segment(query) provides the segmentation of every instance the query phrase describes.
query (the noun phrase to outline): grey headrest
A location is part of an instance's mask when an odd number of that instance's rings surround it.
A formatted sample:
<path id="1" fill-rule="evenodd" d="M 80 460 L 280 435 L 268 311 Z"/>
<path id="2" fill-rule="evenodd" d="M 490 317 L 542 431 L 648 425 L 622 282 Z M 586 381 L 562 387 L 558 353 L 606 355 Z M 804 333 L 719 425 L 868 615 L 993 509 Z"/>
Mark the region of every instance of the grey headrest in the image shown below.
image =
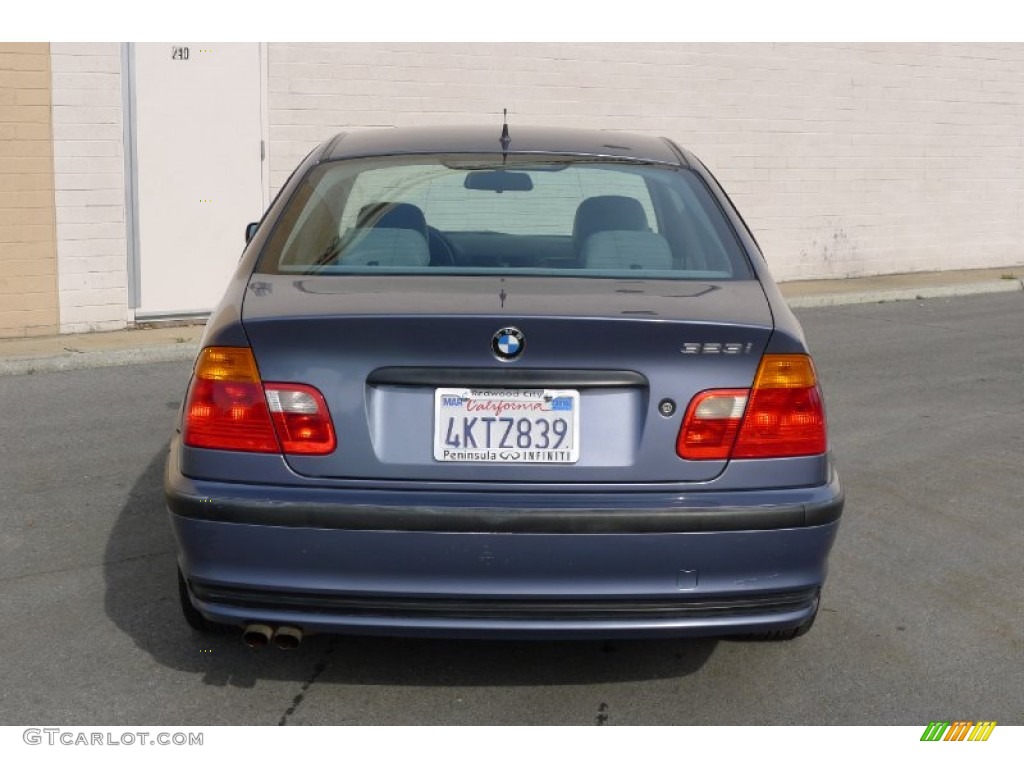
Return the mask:
<path id="1" fill-rule="evenodd" d="M 577 253 L 581 252 L 587 238 L 599 231 L 618 230 L 649 231 L 648 221 L 641 203 L 635 198 L 618 195 L 605 195 L 587 198 L 580 203 L 575 214 L 573 233 L 574 247 Z"/>
<path id="2" fill-rule="evenodd" d="M 666 239 L 657 233 L 620 230 L 596 232 L 585 241 L 583 248 L 583 261 L 585 268 L 597 270 L 671 270 L 673 266 L 671 250 Z"/>
<path id="3" fill-rule="evenodd" d="M 428 244 L 425 238 L 417 232 L 410 229 L 392 228 L 362 228 L 354 231 L 353 239 L 346 245 L 341 261 L 344 265 L 361 266 L 400 267 L 405 266 L 427 266 L 430 260 Z"/>

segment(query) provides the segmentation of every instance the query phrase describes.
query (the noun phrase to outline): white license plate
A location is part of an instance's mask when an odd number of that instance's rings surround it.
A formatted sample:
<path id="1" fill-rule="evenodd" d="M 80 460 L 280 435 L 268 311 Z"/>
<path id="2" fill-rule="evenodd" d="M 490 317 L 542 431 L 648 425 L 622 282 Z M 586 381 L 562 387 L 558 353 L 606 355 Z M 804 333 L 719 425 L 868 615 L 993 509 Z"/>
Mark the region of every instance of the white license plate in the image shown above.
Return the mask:
<path id="1" fill-rule="evenodd" d="M 506 390 L 462 388 L 440 388 L 435 390 L 435 411 L 433 453 L 435 460 L 443 462 L 480 462 L 518 464 L 553 463 L 576 463 L 579 458 L 579 392 L 575 390 L 527 389 Z"/>

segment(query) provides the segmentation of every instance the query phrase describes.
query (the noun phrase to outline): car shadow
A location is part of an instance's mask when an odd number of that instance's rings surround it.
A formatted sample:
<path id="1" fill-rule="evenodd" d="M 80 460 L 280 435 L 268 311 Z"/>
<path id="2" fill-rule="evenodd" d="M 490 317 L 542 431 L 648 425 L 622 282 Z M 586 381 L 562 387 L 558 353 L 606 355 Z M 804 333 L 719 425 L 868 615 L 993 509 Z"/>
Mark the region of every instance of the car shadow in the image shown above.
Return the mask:
<path id="1" fill-rule="evenodd" d="M 319 635 L 308 637 L 297 650 L 284 652 L 272 648 L 255 651 L 242 644 L 240 630 L 206 635 L 192 631 L 180 615 L 177 593 L 175 542 L 164 505 L 162 479 L 166 450 L 158 451 L 134 483 L 110 533 L 104 560 L 106 615 L 143 650 L 164 667 L 202 676 L 204 684 L 250 688 L 260 679 L 305 681 L 331 667 L 322 683 L 422 686 L 496 686 L 557 685 L 676 678 L 694 673 L 704 665 L 717 645 L 714 639 L 678 640 L 550 641 L 438 640 Z"/>

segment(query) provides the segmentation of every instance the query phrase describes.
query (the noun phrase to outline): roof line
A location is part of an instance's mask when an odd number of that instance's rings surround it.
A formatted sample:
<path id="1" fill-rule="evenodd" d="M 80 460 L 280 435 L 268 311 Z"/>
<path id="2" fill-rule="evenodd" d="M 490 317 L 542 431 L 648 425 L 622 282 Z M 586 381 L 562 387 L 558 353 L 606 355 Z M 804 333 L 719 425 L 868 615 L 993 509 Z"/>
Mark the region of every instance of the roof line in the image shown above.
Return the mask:
<path id="1" fill-rule="evenodd" d="M 678 159 L 681 167 L 690 168 L 691 165 L 679 147 L 672 140 L 667 137 L 661 136 L 660 140 L 667 144 Z"/>
<path id="2" fill-rule="evenodd" d="M 338 132 L 326 145 L 318 160 L 319 161 L 333 159 L 333 154 L 336 147 L 346 136 L 348 132 Z"/>
<path id="3" fill-rule="evenodd" d="M 346 155 L 335 155 L 328 157 L 323 157 L 321 161 L 334 161 L 388 157 L 452 155 L 503 155 L 523 157 L 538 156 L 574 158 L 592 158 L 597 160 L 630 162 L 675 167 L 689 167 L 686 162 L 677 162 L 640 155 L 605 154 L 583 151 L 513 150 L 503 153 L 499 150 L 474 150 L 470 151 L 438 150 L 417 150 L 392 150 Z"/>

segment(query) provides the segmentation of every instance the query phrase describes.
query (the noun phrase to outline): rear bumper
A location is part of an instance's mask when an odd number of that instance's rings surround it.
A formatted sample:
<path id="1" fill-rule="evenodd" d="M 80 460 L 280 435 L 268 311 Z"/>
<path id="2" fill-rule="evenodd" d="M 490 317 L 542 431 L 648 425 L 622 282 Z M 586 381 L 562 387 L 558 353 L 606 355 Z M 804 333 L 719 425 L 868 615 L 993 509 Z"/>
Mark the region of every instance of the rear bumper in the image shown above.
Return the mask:
<path id="1" fill-rule="evenodd" d="M 309 631 L 449 637 L 631 637 L 717 635 L 794 627 L 813 615 L 844 502 L 837 478 L 821 487 L 749 493 L 693 494 L 467 494 L 280 487 L 197 481 L 183 476 L 169 463 L 165 488 L 182 567 L 195 607 L 212 622 L 292 624 Z"/>

